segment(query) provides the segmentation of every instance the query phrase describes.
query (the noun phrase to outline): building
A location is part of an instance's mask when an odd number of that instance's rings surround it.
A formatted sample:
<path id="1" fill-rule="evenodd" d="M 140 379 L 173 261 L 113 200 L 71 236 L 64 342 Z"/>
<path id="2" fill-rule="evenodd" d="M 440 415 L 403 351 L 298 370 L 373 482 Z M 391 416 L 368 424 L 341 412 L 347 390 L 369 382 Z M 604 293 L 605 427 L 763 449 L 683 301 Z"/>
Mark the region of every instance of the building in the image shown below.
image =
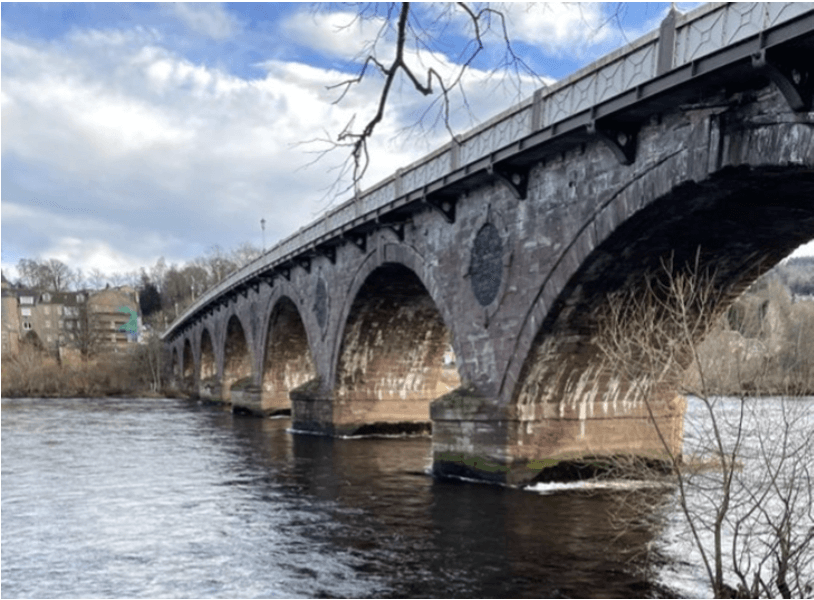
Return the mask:
<path id="1" fill-rule="evenodd" d="M 19 352 L 20 331 L 19 306 L 17 297 L 12 293 L 10 284 L 2 277 L 2 296 L 0 300 L 2 308 L 2 314 L 0 314 L 0 326 L 2 329 L 2 352 L 4 355 L 11 354 L 15 354 Z"/>
<path id="2" fill-rule="evenodd" d="M 104 339 L 104 343 L 112 345 L 114 349 L 126 348 L 127 344 L 138 342 L 141 329 L 141 321 L 137 292 L 128 286 L 122 286 L 115 288 L 107 288 L 90 295 L 89 304 L 94 317 L 94 321 Z"/>
<path id="3" fill-rule="evenodd" d="M 46 350 L 61 354 L 64 349 L 75 348 L 84 353 L 103 348 L 115 351 L 126 350 L 128 345 L 138 341 L 141 322 L 139 316 L 138 294 L 133 289 L 125 286 L 97 291 L 86 291 L 51 292 L 11 286 L 4 281 L 2 292 L 2 351 L 16 355 L 23 340 L 28 340 L 42 346 Z"/>

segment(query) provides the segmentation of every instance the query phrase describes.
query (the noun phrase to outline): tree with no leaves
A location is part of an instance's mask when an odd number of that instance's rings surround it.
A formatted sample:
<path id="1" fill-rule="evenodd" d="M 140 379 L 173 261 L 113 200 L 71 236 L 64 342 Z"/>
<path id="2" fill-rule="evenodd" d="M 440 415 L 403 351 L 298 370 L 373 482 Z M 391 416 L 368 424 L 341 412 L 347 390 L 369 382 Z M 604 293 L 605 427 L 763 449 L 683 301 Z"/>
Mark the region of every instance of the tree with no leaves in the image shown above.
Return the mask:
<path id="1" fill-rule="evenodd" d="M 699 353 L 699 344 L 718 319 L 726 303 L 712 273 L 704 272 L 697 262 L 680 271 L 665 261 L 662 271 L 651 276 L 637 292 L 624 293 L 610 299 L 595 341 L 606 358 L 606 366 L 640 389 L 653 424 L 662 440 L 674 475 L 676 495 L 661 496 L 671 509 L 675 500 L 714 597 L 810 597 L 814 591 L 814 419 L 811 402 L 787 396 L 772 404 L 742 394 L 737 398 L 716 397 L 709 385 L 709 364 Z M 669 387 L 689 397 L 696 413 L 686 424 L 684 455 L 673 453 L 646 400 Z M 652 511 L 652 506 L 641 506 L 640 514 Z"/>
<path id="2" fill-rule="evenodd" d="M 433 99 L 415 121 L 422 125 L 427 119 L 443 125 L 453 139 L 452 114 L 455 109 L 469 110 L 464 76 L 487 52 L 487 43 L 496 37 L 504 51 L 485 60 L 491 67 L 491 74 L 509 78 L 508 82 L 516 87 L 519 95 L 524 79 L 533 80 L 542 85 L 542 80 L 514 49 L 511 42 L 504 11 L 493 8 L 487 3 L 429 3 L 415 7 L 409 2 L 397 3 L 371 3 L 361 6 L 346 28 L 358 22 L 373 22 L 379 27 L 372 39 L 368 40 L 358 60 L 361 65 L 357 74 L 327 87 L 340 93 L 335 103 L 340 103 L 352 88 L 367 78 L 378 77 L 382 80 L 373 115 L 359 123 L 355 114 L 338 135 L 315 141 L 327 143 L 329 149 L 320 155 L 337 148 L 349 149 L 349 156 L 342 168 L 341 177 L 350 170 L 352 177 L 352 186 L 356 190 L 370 163 L 368 144 L 374 132 L 383 119 L 394 88 L 403 83 L 419 94 Z M 450 31 L 455 28 L 463 30 L 465 38 L 461 46 L 453 50 Z M 454 60 L 445 59 L 447 54 L 454 55 Z"/>
<path id="3" fill-rule="evenodd" d="M 319 143 L 325 150 L 317 152 L 318 159 L 338 148 L 348 153 L 331 191 L 338 194 L 351 189 L 358 193 L 360 183 L 370 164 L 369 143 L 386 118 L 388 107 L 392 107 L 398 92 L 428 99 L 412 114 L 413 123 L 400 129 L 400 137 L 424 135 L 441 126 L 456 143 L 459 126 L 471 127 L 479 123 L 470 101 L 476 86 L 488 85 L 500 93 L 488 96 L 493 102 L 503 96 L 497 109 L 507 108 L 506 101 L 509 97 L 516 103 L 546 85 L 546 81 L 532 66 L 529 57 L 533 55 L 535 46 L 552 47 L 562 34 L 558 26 L 545 26 L 533 36 L 529 36 L 527 23 L 580 23 L 579 29 L 586 44 L 604 37 L 611 28 L 618 29 L 618 42 L 627 40 L 622 23 L 626 3 L 609 3 L 610 10 L 599 4 L 563 3 L 517 3 L 511 4 L 463 2 L 447 3 L 361 3 L 335 31 L 344 35 L 353 28 L 364 32 L 366 42 L 353 60 L 356 72 L 327 86 L 338 93 L 335 104 L 339 104 L 365 82 L 373 89 L 366 116 L 355 113 L 340 131 L 305 143 Z M 566 53 L 577 53 L 579 44 L 571 44 Z M 347 176 L 351 182 L 346 188 L 339 185 Z"/>
<path id="4" fill-rule="evenodd" d="M 56 292 L 66 291 L 76 280 L 76 274 L 66 265 L 60 261 L 52 258 L 43 260 L 39 259 L 20 259 L 17 269 L 20 275 L 21 282 L 28 287 Z"/>

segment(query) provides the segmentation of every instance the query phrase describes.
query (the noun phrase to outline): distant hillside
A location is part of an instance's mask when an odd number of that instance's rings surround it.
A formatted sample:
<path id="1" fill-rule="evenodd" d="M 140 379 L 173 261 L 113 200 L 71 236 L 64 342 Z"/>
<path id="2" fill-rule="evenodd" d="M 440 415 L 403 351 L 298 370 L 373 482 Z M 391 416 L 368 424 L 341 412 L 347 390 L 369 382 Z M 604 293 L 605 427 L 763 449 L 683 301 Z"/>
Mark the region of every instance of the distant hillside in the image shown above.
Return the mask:
<path id="1" fill-rule="evenodd" d="M 752 394 L 757 395 L 814 394 L 814 301 L 799 298 L 801 294 L 814 294 L 814 258 L 803 258 L 780 265 L 756 281 L 752 287 L 732 304 L 698 348 L 698 353 L 707 389 L 717 394 L 730 395 Z M 691 387 L 701 385 L 697 371 L 690 369 L 686 383 Z M 797 301 L 793 301 L 791 292 L 798 295 Z"/>
<path id="2" fill-rule="evenodd" d="M 756 282 L 750 292 L 765 288 L 770 280 L 777 280 L 787 288 L 791 294 L 798 296 L 805 295 L 814 296 L 814 256 L 792 258 L 774 267 Z"/>

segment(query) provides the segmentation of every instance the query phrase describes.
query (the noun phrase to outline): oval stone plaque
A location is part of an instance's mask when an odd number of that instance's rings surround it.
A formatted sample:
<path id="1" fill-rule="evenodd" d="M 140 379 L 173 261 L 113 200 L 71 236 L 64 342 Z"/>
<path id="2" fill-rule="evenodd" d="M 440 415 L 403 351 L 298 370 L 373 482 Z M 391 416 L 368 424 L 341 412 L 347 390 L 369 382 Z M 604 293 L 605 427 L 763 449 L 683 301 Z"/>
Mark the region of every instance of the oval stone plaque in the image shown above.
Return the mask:
<path id="1" fill-rule="evenodd" d="M 487 223 L 480 229 L 475 238 L 473 248 L 470 267 L 471 284 L 475 297 L 482 306 L 487 306 L 495 300 L 501 284 L 503 265 L 503 255 L 502 242 L 497 228 L 492 223 Z"/>

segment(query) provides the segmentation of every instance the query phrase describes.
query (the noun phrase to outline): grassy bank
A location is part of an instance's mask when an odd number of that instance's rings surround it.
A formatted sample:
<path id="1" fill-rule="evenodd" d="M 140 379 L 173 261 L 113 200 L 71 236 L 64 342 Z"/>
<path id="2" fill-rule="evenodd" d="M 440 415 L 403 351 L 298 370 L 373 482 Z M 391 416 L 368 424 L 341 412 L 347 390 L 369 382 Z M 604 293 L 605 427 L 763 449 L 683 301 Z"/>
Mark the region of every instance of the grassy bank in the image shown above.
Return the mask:
<path id="1" fill-rule="evenodd" d="M 112 353 L 84 361 L 60 362 L 55 358 L 27 348 L 16 356 L 2 358 L 2 395 L 6 397 L 87 397 L 110 396 L 144 396 L 159 395 L 161 390 L 156 390 L 148 371 L 144 367 L 137 353 Z"/>

